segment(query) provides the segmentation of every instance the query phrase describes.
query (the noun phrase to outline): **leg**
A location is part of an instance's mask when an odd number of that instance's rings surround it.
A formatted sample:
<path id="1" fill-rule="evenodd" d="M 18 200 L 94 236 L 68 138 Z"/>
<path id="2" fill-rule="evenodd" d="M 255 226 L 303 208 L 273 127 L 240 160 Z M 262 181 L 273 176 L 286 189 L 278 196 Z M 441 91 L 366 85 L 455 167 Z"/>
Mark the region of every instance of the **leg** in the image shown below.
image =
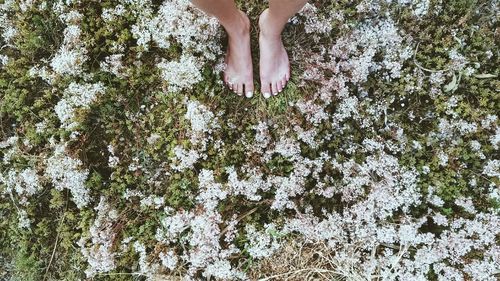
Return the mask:
<path id="1" fill-rule="evenodd" d="M 236 6 L 233 0 L 190 0 L 194 5 L 206 13 L 217 18 L 220 23 L 225 29 L 228 34 L 228 46 L 225 61 L 227 65 L 224 75 L 224 80 L 233 91 L 241 96 L 244 92 L 248 98 L 252 96 L 254 91 L 253 78 L 252 63 L 250 47 L 250 22 L 246 14 L 239 10 Z"/>
<path id="2" fill-rule="evenodd" d="M 290 68 L 288 56 L 281 39 L 281 33 L 290 17 L 299 11 L 307 2 L 307 0 L 269 0 L 269 7 L 260 15 L 259 22 L 260 31 L 259 35 L 260 57 L 260 69 L 261 91 L 266 99 L 272 94 L 275 95 L 282 91 L 290 77 Z"/>

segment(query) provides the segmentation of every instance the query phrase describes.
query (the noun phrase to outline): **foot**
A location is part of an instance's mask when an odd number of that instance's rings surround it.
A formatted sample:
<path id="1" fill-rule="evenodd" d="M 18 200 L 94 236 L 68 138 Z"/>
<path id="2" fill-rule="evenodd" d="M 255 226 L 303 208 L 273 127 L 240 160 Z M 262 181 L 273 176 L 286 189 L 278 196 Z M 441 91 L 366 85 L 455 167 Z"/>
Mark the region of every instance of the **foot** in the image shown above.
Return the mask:
<path id="1" fill-rule="evenodd" d="M 281 34 L 273 30 L 273 24 L 269 15 L 269 10 L 267 9 L 262 12 L 259 18 L 259 24 L 260 30 L 259 37 L 260 59 L 260 71 L 261 91 L 264 97 L 268 99 L 271 95 L 276 95 L 284 89 L 290 77 L 290 66 L 288 56 L 281 39 Z"/>
<path id="2" fill-rule="evenodd" d="M 253 80 L 253 70 L 250 46 L 250 22 L 246 14 L 241 11 L 239 11 L 241 15 L 241 25 L 233 25 L 226 28 L 228 35 L 228 46 L 226 56 L 225 58 L 226 68 L 224 72 L 224 81 L 232 91 L 241 96 L 245 92 L 245 96 L 249 98 L 253 96 L 254 87 Z"/>

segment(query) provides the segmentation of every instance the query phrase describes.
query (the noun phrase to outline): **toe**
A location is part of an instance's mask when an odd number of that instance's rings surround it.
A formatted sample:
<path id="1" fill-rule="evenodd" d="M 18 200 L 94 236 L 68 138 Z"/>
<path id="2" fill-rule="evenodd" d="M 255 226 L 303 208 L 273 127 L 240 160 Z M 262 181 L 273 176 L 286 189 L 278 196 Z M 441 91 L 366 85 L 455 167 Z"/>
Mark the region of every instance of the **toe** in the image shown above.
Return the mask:
<path id="1" fill-rule="evenodd" d="M 271 83 L 266 81 L 261 83 L 261 91 L 263 95 L 265 98 L 269 98 L 271 94 L 272 90 L 271 87 Z"/>
<path id="2" fill-rule="evenodd" d="M 233 85 L 233 92 L 236 94 L 238 94 L 238 84 L 236 83 L 234 84 Z"/>
<path id="3" fill-rule="evenodd" d="M 283 78 L 281 81 L 282 88 L 284 89 L 286 86 L 287 82 L 286 78 Z"/>
<path id="4" fill-rule="evenodd" d="M 281 81 L 277 81 L 276 83 L 277 85 L 278 93 L 282 92 L 282 91 L 284 87 Z"/>
<path id="5" fill-rule="evenodd" d="M 243 93 L 243 84 L 239 83 L 238 82 L 238 86 L 236 92 L 236 93 L 241 96 Z"/>
<path id="6" fill-rule="evenodd" d="M 277 95 L 278 94 L 278 90 L 277 83 L 276 84 L 275 82 L 271 84 L 272 88 L 272 93 L 273 95 Z"/>
<path id="7" fill-rule="evenodd" d="M 253 83 L 246 83 L 245 86 L 244 92 L 246 97 L 249 98 L 253 97 L 254 87 Z"/>

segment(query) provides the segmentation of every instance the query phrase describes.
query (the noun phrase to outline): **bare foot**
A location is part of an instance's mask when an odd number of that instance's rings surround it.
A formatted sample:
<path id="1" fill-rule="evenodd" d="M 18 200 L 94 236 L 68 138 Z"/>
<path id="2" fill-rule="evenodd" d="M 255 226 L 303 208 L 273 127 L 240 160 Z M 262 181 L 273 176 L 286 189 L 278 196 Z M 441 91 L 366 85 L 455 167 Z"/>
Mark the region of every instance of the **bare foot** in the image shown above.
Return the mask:
<path id="1" fill-rule="evenodd" d="M 226 68 L 224 72 L 224 80 L 230 89 L 240 96 L 245 92 L 245 96 L 249 98 L 253 96 L 254 87 L 253 80 L 253 70 L 250 46 L 250 22 L 247 16 L 244 12 L 240 11 L 241 15 L 241 25 L 236 25 L 229 27 L 225 27 L 228 34 L 228 46 L 226 56 L 225 58 Z"/>
<path id="2" fill-rule="evenodd" d="M 261 91 L 265 98 L 269 98 L 271 94 L 276 95 L 282 91 L 290 77 L 290 66 L 288 56 L 281 39 L 281 34 L 277 34 L 272 31 L 270 19 L 268 14 L 269 10 L 267 9 L 262 12 L 259 18 L 259 24 L 260 30 L 259 37 L 260 59 L 260 69 Z"/>

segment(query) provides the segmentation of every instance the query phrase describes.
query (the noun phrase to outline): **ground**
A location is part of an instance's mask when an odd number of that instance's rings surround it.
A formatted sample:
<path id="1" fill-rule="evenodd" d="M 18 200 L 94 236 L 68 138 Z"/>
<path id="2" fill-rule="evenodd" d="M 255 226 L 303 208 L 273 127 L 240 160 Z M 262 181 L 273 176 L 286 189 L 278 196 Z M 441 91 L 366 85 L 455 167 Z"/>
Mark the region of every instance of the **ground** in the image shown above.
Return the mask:
<path id="1" fill-rule="evenodd" d="M 291 60 L 292 75 L 284 91 L 266 100 L 257 92 L 251 99 L 239 96 L 224 87 L 222 76 L 226 36 L 217 21 L 194 8 L 187 0 L 6 1 L 0 4 L 0 230 L 0 279 L 19 280 L 380 280 L 498 280 L 500 270 L 499 168 L 499 57 L 498 0 L 400 0 L 312 1 L 286 25 L 283 38 Z M 251 19 L 254 66 L 258 66 L 258 17 L 266 1 L 237 1 Z M 258 86 L 258 67 L 254 67 L 256 90 Z"/>

